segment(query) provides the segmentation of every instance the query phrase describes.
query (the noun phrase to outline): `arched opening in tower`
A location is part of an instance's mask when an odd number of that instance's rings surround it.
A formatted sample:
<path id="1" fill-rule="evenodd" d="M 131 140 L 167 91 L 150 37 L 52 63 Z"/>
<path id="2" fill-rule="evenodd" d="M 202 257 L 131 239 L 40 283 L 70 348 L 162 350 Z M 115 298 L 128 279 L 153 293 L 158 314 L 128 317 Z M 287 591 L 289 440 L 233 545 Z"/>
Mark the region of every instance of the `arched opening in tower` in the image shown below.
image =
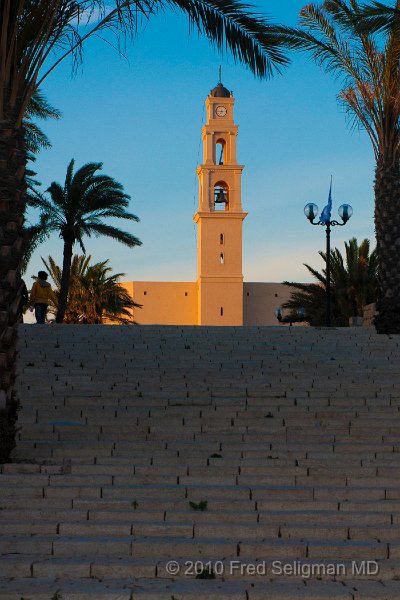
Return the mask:
<path id="1" fill-rule="evenodd" d="M 218 181 L 214 186 L 214 210 L 225 211 L 229 209 L 229 189 L 227 183 L 222 181 Z"/>
<path id="2" fill-rule="evenodd" d="M 215 161 L 217 165 L 224 165 L 226 161 L 226 144 L 225 139 L 221 138 L 216 141 L 216 159 Z"/>

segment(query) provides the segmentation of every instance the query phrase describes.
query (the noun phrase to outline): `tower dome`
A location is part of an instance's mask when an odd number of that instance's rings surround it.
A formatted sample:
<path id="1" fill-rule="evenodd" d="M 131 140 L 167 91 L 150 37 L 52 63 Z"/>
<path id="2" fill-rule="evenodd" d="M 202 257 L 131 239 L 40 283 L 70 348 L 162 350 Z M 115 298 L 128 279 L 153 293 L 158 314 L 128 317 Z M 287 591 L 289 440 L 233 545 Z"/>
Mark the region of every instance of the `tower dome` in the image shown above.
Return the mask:
<path id="1" fill-rule="evenodd" d="M 210 95 L 213 97 L 229 98 L 231 95 L 230 91 L 226 88 L 225 88 L 221 82 L 216 86 L 216 87 L 211 90 Z"/>

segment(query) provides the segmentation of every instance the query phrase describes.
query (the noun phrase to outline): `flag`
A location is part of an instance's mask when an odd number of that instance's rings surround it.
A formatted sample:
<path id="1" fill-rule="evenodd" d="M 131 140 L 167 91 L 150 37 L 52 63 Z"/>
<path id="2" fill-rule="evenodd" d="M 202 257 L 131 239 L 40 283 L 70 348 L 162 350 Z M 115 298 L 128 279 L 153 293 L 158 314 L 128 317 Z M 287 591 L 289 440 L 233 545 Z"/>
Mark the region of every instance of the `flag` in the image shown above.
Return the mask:
<path id="1" fill-rule="evenodd" d="M 323 224 L 328 224 L 331 218 L 332 202 L 331 190 L 332 188 L 332 176 L 331 178 L 330 189 L 329 191 L 328 202 L 326 206 L 324 208 L 320 216 L 319 222 Z"/>

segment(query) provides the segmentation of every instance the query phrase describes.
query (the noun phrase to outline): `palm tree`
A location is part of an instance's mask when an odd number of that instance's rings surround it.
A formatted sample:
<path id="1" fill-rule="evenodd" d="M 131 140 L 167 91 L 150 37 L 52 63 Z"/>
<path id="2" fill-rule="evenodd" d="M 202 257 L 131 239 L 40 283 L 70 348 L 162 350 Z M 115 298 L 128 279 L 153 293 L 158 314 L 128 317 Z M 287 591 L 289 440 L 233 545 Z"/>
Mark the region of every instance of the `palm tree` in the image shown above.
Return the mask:
<path id="1" fill-rule="evenodd" d="M 142 307 L 133 301 L 126 289 L 119 285 L 119 281 L 125 274 L 123 273 L 111 274 L 112 269 L 108 265 L 108 260 L 94 264 L 88 267 L 83 279 L 83 286 L 86 291 L 86 296 L 84 305 L 85 311 L 84 323 L 89 323 L 100 324 L 111 321 L 115 323 L 124 324 L 133 324 L 133 309 Z"/>
<path id="2" fill-rule="evenodd" d="M 91 256 L 84 256 L 74 255 L 71 264 L 71 282 L 64 322 L 70 324 L 100 324 L 106 322 L 110 322 L 122 324 L 133 324 L 133 310 L 142 306 L 134 301 L 126 290 L 119 284 L 119 280 L 123 277 L 124 273 L 111 274 L 112 269 L 108 265 L 108 260 L 90 265 Z M 50 255 L 47 261 L 42 260 L 54 283 L 55 301 L 49 312 L 53 314 L 57 313 L 62 277 L 62 271 Z"/>
<path id="3" fill-rule="evenodd" d="M 114 33 L 119 41 L 123 35 L 134 36 L 140 24 L 162 10 L 175 8 L 186 14 L 193 29 L 203 34 L 221 51 L 227 48 L 238 62 L 245 64 L 258 76 L 266 77 L 288 62 L 281 50 L 280 32 L 265 18 L 251 13 L 240 0 L 2 0 L 0 4 L 0 218 L 0 235 L 2 242 L 2 254 L 0 264 L 0 397 L 9 397 L 14 376 L 19 300 L 18 295 L 21 284 L 20 272 L 24 254 L 24 217 L 26 198 L 26 172 L 27 150 L 23 119 L 31 98 L 52 71 L 67 57 L 72 57 L 74 66 L 78 65 L 82 57 L 82 46 L 87 39 L 96 35 L 104 39 Z"/>
<path id="4" fill-rule="evenodd" d="M 124 209 L 129 205 L 129 196 L 124 193 L 122 185 L 107 175 L 101 175 L 95 174 L 102 169 L 102 163 L 88 163 L 74 173 L 74 159 L 68 165 L 64 186 L 54 181 L 48 189 L 50 198 L 37 192 L 30 195 L 29 203 L 32 207 L 40 209 L 40 222 L 36 228 L 42 227 L 41 235 L 49 236 L 51 232 L 58 232 L 64 243 L 62 272 L 56 322 L 62 324 L 67 303 L 70 279 L 72 257 L 74 244 L 78 242 L 83 252 L 85 252 L 82 236 L 106 236 L 116 240 L 130 247 L 141 245 L 141 241 L 132 234 L 105 223 L 102 219 L 115 218 L 138 221 L 138 217 Z"/>
<path id="5" fill-rule="evenodd" d="M 331 276 L 332 322 L 334 326 L 348 326 L 350 316 L 363 316 L 363 307 L 367 304 L 377 301 L 377 277 L 378 263 L 376 250 L 370 251 L 370 243 L 368 239 L 364 239 L 359 246 L 356 238 L 352 238 L 349 242 L 345 242 L 345 259 L 338 248 L 333 249 L 330 254 Z M 283 304 L 283 308 L 289 309 L 294 316 L 300 307 L 304 308 L 306 317 L 305 321 L 314 326 L 324 325 L 325 319 L 326 283 L 326 268 L 321 272 L 306 264 L 304 265 L 317 281 L 317 283 L 307 283 L 283 282 L 294 289 L 290 300 Z M 326 253 L 320 250 L 319 254 L 326 264 Z"/>
<path id="6" fill-rule="evenodd" d="M 286 28 L 282 31 L 287 43 L 296 49 L 310 53 L 316 63 L 326 71 L 342 78 L 344 84 L 338 96 L 354 123 L 364 128 L 371 141 L 376 161 L 375 178 L 375 224 L 379 265 L 379 283 L 378 316 L 374 322 L 379 333 L 400 333 L 400 167 L 399 163 L 400 151 L 400 12 L 392 9 L 386 21 L 386 28 L 375 34 L 371 27 L 379 28 L 382 23 L 383 13 L 379 14 L 379 5 L 367 8 L 356 0 L 327 0 L 320 6 L 310 4 L 304 7 L 300 14 L 301 28 Z M 396 0 L 395 6 L 400 9 L 400 0 Z"/>

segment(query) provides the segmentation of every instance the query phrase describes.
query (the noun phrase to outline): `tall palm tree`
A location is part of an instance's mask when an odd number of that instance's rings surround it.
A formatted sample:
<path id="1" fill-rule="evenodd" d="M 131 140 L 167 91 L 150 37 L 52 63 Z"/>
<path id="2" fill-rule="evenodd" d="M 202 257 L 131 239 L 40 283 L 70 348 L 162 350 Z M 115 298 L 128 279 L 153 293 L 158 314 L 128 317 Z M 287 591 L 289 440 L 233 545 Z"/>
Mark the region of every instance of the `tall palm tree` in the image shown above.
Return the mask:
<path id="1" fill-rule="evenodd" d="M 387 26 L 376 34 L 371 30 L 371 22 L 378 28 L 382 23 L 382 11 L 375 5 L 375 15 L 371 13 L 371 7 L 366 7 L 356 0 L 327 0 L 320 6 L 310 4 L 304 7 L 300 14 L 300 28 L 285 28 L 284 35 L 286 42 L 296 49 L 310 53 L 316 63 L 329 73 L 341 77 L 344 84 L 339 94 L 340 100 L 356 124 L 364 128 L 371 141 L 376 161 L 375 178 L 375 224 L 379 265 L 379 285 L 378 316 L 375 323 L 379 333 L 400 333 L 400 106 L 400 13 L 392 10 L 390 19 L 386 19 Z M 395 0 L 394 6 L 400 9 L 400 0 Z"/>
<path id="2" fill-rule="evenodd" d="M 100 324 L 108 321 L 121 324 L 133 324 L 133 309 L 141 307 L 119 283 L 120 278 L 124 277 L 124 273 L 111 274 L 112 269 L 108 265 L 108 261 L 90 264 L 91 256 L 84 256 L 74 255 L 71 264 L 71 283 L 64 323 L 83 324 Z M 50 255 L 47 261 L 42 260 L 54 283 L 54 305 L 50 307 L 50 313 L 57 314 L 62 275 L 62 271 Z"/>
<path id="3" fill-rule="evenodd" d="M 21 283 L 20 271 L 23 263 L 24 243 L 24 217 L 26 198 L 26 169 L 27 151 L 23 120 L 26 109 L 34 93 L 52 72 L 66 58 L 72 55 L 75 67 L 82 59 L 82 44 L 95 34 L 103 39 L 114 33 L 120 41 L 121 36 L 136 34 L 139 25 L 160 11 L 175 8 L 187 15 L 193 29 L 204 35 L 221 51 L 227 48 L 238 62 L 245 64 L 258 76 L 265 77 L 288 62 L 281 50 L 280 32 L 265 18 L 254 14 L 239 0 L 0 0 L 0 236 L 2 244 L 0 271 L 0 400 L 10 397 L 11 385 L 15 375 L 15 359 Z"/>
<path id="4" fill-rule="evenodd" d="M 102 167 L 102 163 L 89 163 L 83 166 L 74 173 L 74 159 L 68 165 L 64 186 L 54 181 L 48 189 L 49 198 L 37 192 L 29 196 L 29 203 L 32 207 L 40 209 L 40 222 L 43 228 L 42 235 L 48 236 L 53 232 L 58 232 L 63 241 L 63 264 L 56 322 L 62 324 L 67 303 L 70 279 L 72 257 L 74 245 L 77 241 L 85 254 L 83 236 L 107 236 L 126 245 L 131 248 L 141 244 L 140 240 L 130 233 L 105 223 L 103 219 L 116 218 L 139 221 L 137 216 L 125 210 L 129 203 L 129 196 L 124 193 L 122 185 L 109 176 L 96 174 Z"/>
<path id="5" fill-rule="evenodd" d="M 376 301 L 377 293 L 377 256 L 376 249 L 370 252 L 370 243 L 368 239 L 364 239 L 359 246 L 356 238 L 352 238 L 349 242 L 345 242 L 345 258 L 338 248 L 332 249 L 330 254 L 331 276 L 332 320 L 334 326 L 348 326 L 350 316 L 363 316 L 363 306 Z M 325 319 L 326 291 L 326 268 L 321 272 L 307 264 L 304 265 L 316 280 L 316 283 L 305 283 L 283 282 L 294 290 L 290 300 L 283 304 L 283 308 L 289 309 L 294 316 L 300 307 L 304 308 L 306 317 L 305 321 L 314 326 L 324 325 Z M 326 264 L 326 253 L 320 250 L 319 254 Z"/>

